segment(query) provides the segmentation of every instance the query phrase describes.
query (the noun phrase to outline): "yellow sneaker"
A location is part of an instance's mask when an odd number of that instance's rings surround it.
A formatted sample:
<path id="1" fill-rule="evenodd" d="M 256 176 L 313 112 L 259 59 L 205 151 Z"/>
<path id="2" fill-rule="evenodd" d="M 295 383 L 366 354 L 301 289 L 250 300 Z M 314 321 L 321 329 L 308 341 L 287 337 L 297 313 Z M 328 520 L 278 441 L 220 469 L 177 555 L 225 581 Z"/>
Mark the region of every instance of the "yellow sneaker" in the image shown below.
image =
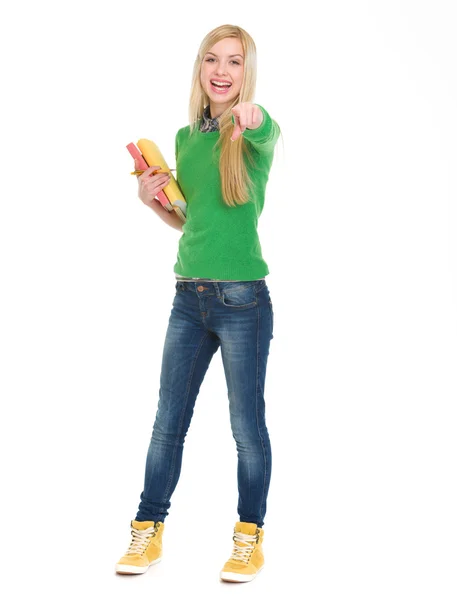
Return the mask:
<path id="1" fill-rule="evenodd" d="M 116 565 L 116 572 L 122 574 L 138 574 L 146 572 L 150 565 L 160 562 L 162 555 L 162 537 L 164 526 L 164 522 L 144 521 L 144 522 L 133 520 L 131 523 L 132 540 L 126 553 L 119 561 Z"/>
<path id="2" fill-rule="evenodd" d="M 232 555 L 226 563 L 220 573 L 220 577 L 223 581 L 238 582 L 246 582 L 252 580 L 262 570 L 264 563 L 264 557 L 262 547 L 264 532 L 263 528 L 258 528 L 256 523 L 242 522 L 238 521 L 235 526 L 233 539 L 234 545 Z"/>

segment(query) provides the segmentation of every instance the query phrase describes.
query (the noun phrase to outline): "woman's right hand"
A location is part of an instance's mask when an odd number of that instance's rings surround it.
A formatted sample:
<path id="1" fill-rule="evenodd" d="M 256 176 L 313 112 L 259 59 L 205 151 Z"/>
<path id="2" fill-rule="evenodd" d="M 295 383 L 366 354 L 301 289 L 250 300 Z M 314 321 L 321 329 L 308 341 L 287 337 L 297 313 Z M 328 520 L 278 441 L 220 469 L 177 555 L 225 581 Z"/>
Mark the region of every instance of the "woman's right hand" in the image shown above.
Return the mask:
<path id="1" fill-rule="evenodd" d="M 161 166 L 151 166 L 140 175 L 137 175 L 138 183 L 138 196 L 144 204 L 152 208 L 156 200 L 157 195 L 169 182 L 171 178 L 168 173 L 158 173 L 153 176 L 153 172 L 161 169 Z M 134 159 L 135 165 L 135 170 L 139 169 L 137 159 Z"/>

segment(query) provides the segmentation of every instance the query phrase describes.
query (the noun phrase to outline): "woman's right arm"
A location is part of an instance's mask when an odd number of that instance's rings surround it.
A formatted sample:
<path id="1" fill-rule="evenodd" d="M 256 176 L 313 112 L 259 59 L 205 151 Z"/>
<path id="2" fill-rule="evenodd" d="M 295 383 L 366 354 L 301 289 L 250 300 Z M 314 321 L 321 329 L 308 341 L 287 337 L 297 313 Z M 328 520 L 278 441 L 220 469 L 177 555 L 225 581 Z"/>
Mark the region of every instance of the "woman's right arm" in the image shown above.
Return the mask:
<path id="1" fill-rule="evenodd" d="M 138 181 L 138 196 L 146 206 L 148 206 L 167 224 L 173 228 L 182 231 L 182 227 L 183 223 L 175 211 L 168 212 L 156 198 L 157 194 L 169 183 L 170 179 L 169 175 L 165 173 L 158 173 L 154 176 L 152 173 L 160 169 L 160 166 L 151 166 L 137 177 Z M 139 168 L 135 158 L 135 169 Z"/>
<path id="2" fill-rule="evenodd" d="M 182 227 L 183 223 L 178 215 L 175 211 L 168 212 L 161 204 L 158 200 L 154 200 L 154 203 L 150 206 L 155 213 L 167 224 L 173 228 L 182 231 Z"/>

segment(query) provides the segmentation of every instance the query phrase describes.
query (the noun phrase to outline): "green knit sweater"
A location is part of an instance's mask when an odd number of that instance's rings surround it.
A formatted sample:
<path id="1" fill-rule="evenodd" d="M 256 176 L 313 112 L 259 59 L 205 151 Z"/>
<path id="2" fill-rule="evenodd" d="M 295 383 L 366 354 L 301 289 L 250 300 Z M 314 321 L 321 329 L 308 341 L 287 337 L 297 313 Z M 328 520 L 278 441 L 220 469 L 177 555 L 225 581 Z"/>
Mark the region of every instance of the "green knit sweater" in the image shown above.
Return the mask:
<path id="1" fill-rule="evenodd" d="M 263 210 L 266 186 L 273 159 L 275 145 L 281 129 L 263 107 L 259 105 L 264 117 L 261 126 L 255 130 L 246 129 L 243 135 L 254 157 L 255 169 L 247 159 L 245 165 L 253 182 L 253 192 L 248 203 L 231 207 L 226 205 L 222 197 L 219 167 L 220 150 L 212 151 L 220 135 L 219 131 L 203 132 L 199 130 L 200 121 L 191 136 L 189 125 L 178 130 L 175 141 L 177 180 L 187 202 L 187 214 L 178 248 L 177 260 L 174 266 L 175 274 L 191 278 L 205 278 L 225 280 L 253 280 L 262 278 L 270 272 L 263 258 L 257 228 L 258 220 Z"/>

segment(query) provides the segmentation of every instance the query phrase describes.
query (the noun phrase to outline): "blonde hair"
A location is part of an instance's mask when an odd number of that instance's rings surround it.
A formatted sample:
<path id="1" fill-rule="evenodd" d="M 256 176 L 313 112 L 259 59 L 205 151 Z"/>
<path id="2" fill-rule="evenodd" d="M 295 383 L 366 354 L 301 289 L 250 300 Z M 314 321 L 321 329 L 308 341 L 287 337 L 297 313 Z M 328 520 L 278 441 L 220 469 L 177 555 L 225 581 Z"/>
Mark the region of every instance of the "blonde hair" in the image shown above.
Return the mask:
<path id="1" fill-rule="evenodd" d="M 237 104 L 243 102 L 252 102 L 255 92 L 257 69 L 257 59 L 255 43 L 249 34 L 240 27 L 231 25 L 222 25 L 209 32 L 202 41 L 194 64 L 189 109 L 190 131 L 191 135 L 197 125 L 197 120 L 201 118 L 205 108 L 209 103 L 209 97 L 202 88 L 200 80 L 201 66 L 205 55 L 216 43 L 225 38 L 232 37 L 240 39 L 244 53 L 244 68 L 242 85 L 239 94 L 219 118 L 219 137 L 216 147 L 220 147 L 220 154 L 219 167 L 223 200 L 229 206 L 243 205 L 249 201 L 249 194 L 252 184 L 245 162 L 245 156 L 253 166 L 254 161 L 242 135 L 233 143 L 230 138 L 233 131 L 232 114 L 231 109 Z"/>

